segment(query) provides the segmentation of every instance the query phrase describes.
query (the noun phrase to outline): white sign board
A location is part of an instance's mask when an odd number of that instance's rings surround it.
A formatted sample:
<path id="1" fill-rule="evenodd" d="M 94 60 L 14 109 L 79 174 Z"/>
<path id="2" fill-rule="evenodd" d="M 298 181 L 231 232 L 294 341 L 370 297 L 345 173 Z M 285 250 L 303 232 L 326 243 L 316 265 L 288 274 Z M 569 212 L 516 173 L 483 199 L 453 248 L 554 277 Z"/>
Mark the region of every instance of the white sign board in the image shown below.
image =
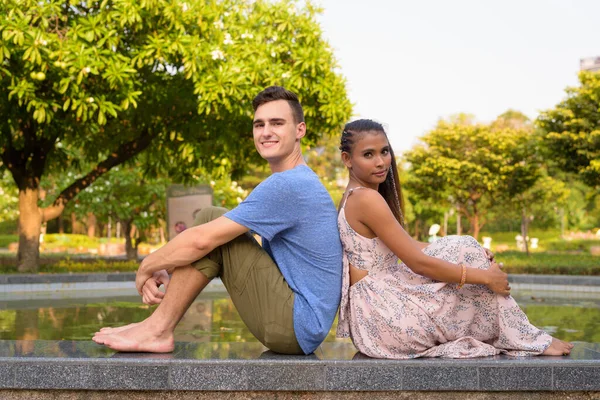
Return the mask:
<path id="1" fill-rule="evenodd" d="M 170 240 L 187 228 L 193 226 L 196 215 L 202 208 L 212 206 L 212 190 L 210 186 L 206 185 L 188 187 L 181 185 L 171 185 L 167 190 L 167 212 L 168 234 Z"/>

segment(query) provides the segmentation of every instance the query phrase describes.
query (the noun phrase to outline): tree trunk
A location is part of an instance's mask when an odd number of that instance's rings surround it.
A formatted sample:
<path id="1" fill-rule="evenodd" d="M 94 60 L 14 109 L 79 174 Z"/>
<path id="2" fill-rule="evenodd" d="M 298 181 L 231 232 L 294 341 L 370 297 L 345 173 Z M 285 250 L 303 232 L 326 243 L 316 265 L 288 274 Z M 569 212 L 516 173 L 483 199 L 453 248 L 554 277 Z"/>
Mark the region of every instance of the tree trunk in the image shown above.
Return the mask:
<path id="1" fill-rule="evenodd" d="M 165 237 L 164 229 L 161 224 L 160 228 L 159 226 L 160 241 L 161 245 L 165 243 L 166 242 Z"/>
<path id="2" fill-rule="evenodd" d="M 521 229 L 521 236 L 523 237 L 523 241 L 526 254 L 529 255 L 528 242 L 527 243 L 528 229 L 528 223 L 526 215 L 526 211 L 525 207 L 522 208 Z"/>
<path id="3" fill-rule="evenodd" d="M 481 227 L 479 221 L 479 216 L 476 212 L 469 218 L 469 222 L 473 230 L 473 237 L 477 240 L 478 240 L 478 236 L 480 232 Z"/>
<path id="4" fill-rule="evenodd" d="M 62 214 L 58 216 L 58 230 L 59 234 L 64 234 L 64 218 Z"/>
<path id="5" fill-rule="evenodd" d="M 447 212 L 444 213 L 443 229 L 442 236 L 447 236 L 448 234 L 448 225 L 449 213 Z"/>
<path id="6" fill-rule="evenodd" d="M 87 219 L 86 223 L 87 227 L 87 236 L 90 238 L 94 238 L 95 236 L 96 224 L 97 223 L 95 214 L 91 213 L 91 212 L 87 214 Z"/>
<path id="7" fill-rule="evenodd" d="M 128 260 L 137 260 L 137 247 L 133 246 L 131 235 L 132 225 L 132 220 L 119 220 L 122 227 L 123 235 L 125 238 L 125 245 L 126 255 Z"/>
<path id="8" fill-rule="evenodd" d="M 19 272 L 37 272 L 39 261 L 39 238 L 41 230 L 42 219 L 38 206 L 38 189 L 25 189 L 19 191 L 19 244 L 17 262 Z"/>
<path id="9" fill-rule="evenodd" d="M 71 213 L 71 232 L 72 234 L 76 234 L 76 228 L 77 222 L 75 212 Z"/>
<path id="10" fill-rule="evenodd" d="M 421 239 L 420 238 L 420 219 L 417 218 L 415 221 L 414 226 L 414 232 L 413 237 L 417 240 Z"/>

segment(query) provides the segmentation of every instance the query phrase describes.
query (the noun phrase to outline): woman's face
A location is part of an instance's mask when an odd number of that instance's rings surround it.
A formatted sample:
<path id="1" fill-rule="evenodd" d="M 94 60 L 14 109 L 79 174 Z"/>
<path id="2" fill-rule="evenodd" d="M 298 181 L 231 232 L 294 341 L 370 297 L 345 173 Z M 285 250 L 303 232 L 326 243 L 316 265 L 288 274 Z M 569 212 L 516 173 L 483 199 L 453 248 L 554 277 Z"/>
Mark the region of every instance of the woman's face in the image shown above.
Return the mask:
<path id="1" fill-rule="evenodd" d="M 389 143 L 385 134 L 377 131 L 371 131 L 359 134 L 358 139 L 354 144 L 351 154 L 345 153 L 342 156 L 345 164 L 350 170 L 350 175 L 360 183 L 360 184 L 374 188 L 385 181 L 386 179 L 392 162 Z"/>

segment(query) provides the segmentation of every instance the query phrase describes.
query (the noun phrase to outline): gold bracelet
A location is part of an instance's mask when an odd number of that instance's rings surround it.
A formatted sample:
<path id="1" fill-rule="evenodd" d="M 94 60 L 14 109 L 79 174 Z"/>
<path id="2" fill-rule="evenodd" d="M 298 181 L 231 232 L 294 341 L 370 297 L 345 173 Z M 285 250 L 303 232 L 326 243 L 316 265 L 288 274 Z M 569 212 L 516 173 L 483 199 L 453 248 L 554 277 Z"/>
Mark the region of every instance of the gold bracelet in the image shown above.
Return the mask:
<path id="1" fill-rule="evenodd" d="M 460 289 L 463 287 L 466 281 L 467 270 L 466 266 L 462 263 L 458 263 L 460 264 L 458 265 L 462 267 L 462 271 L 461 280 L 457 288 Z"/>

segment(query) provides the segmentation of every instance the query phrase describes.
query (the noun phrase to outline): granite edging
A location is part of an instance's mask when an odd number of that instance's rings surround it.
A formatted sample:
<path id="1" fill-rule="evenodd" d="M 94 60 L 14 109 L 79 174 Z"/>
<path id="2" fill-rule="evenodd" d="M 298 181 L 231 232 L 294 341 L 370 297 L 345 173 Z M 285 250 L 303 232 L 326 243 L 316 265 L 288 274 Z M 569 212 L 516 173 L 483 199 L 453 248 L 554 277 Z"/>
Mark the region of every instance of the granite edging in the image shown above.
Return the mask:
<path id="1" fill-rule="evenodd" d="M 439 390 L 450 391 L 554 391 L 600 391 L 600 362 L 563 360 L 545 365 L 539 363 L 475 360 L 448 361 L 444 360 L 406 360 L 402 361 L 386 360 L 353 361 L 277 360 L 165 360 L 97 359 L 0 358 L 0 389 L 77 389 L 100 390 L 202 390 L 235 391 L 392 391 L 404 390 L 425 391 Z"/>

